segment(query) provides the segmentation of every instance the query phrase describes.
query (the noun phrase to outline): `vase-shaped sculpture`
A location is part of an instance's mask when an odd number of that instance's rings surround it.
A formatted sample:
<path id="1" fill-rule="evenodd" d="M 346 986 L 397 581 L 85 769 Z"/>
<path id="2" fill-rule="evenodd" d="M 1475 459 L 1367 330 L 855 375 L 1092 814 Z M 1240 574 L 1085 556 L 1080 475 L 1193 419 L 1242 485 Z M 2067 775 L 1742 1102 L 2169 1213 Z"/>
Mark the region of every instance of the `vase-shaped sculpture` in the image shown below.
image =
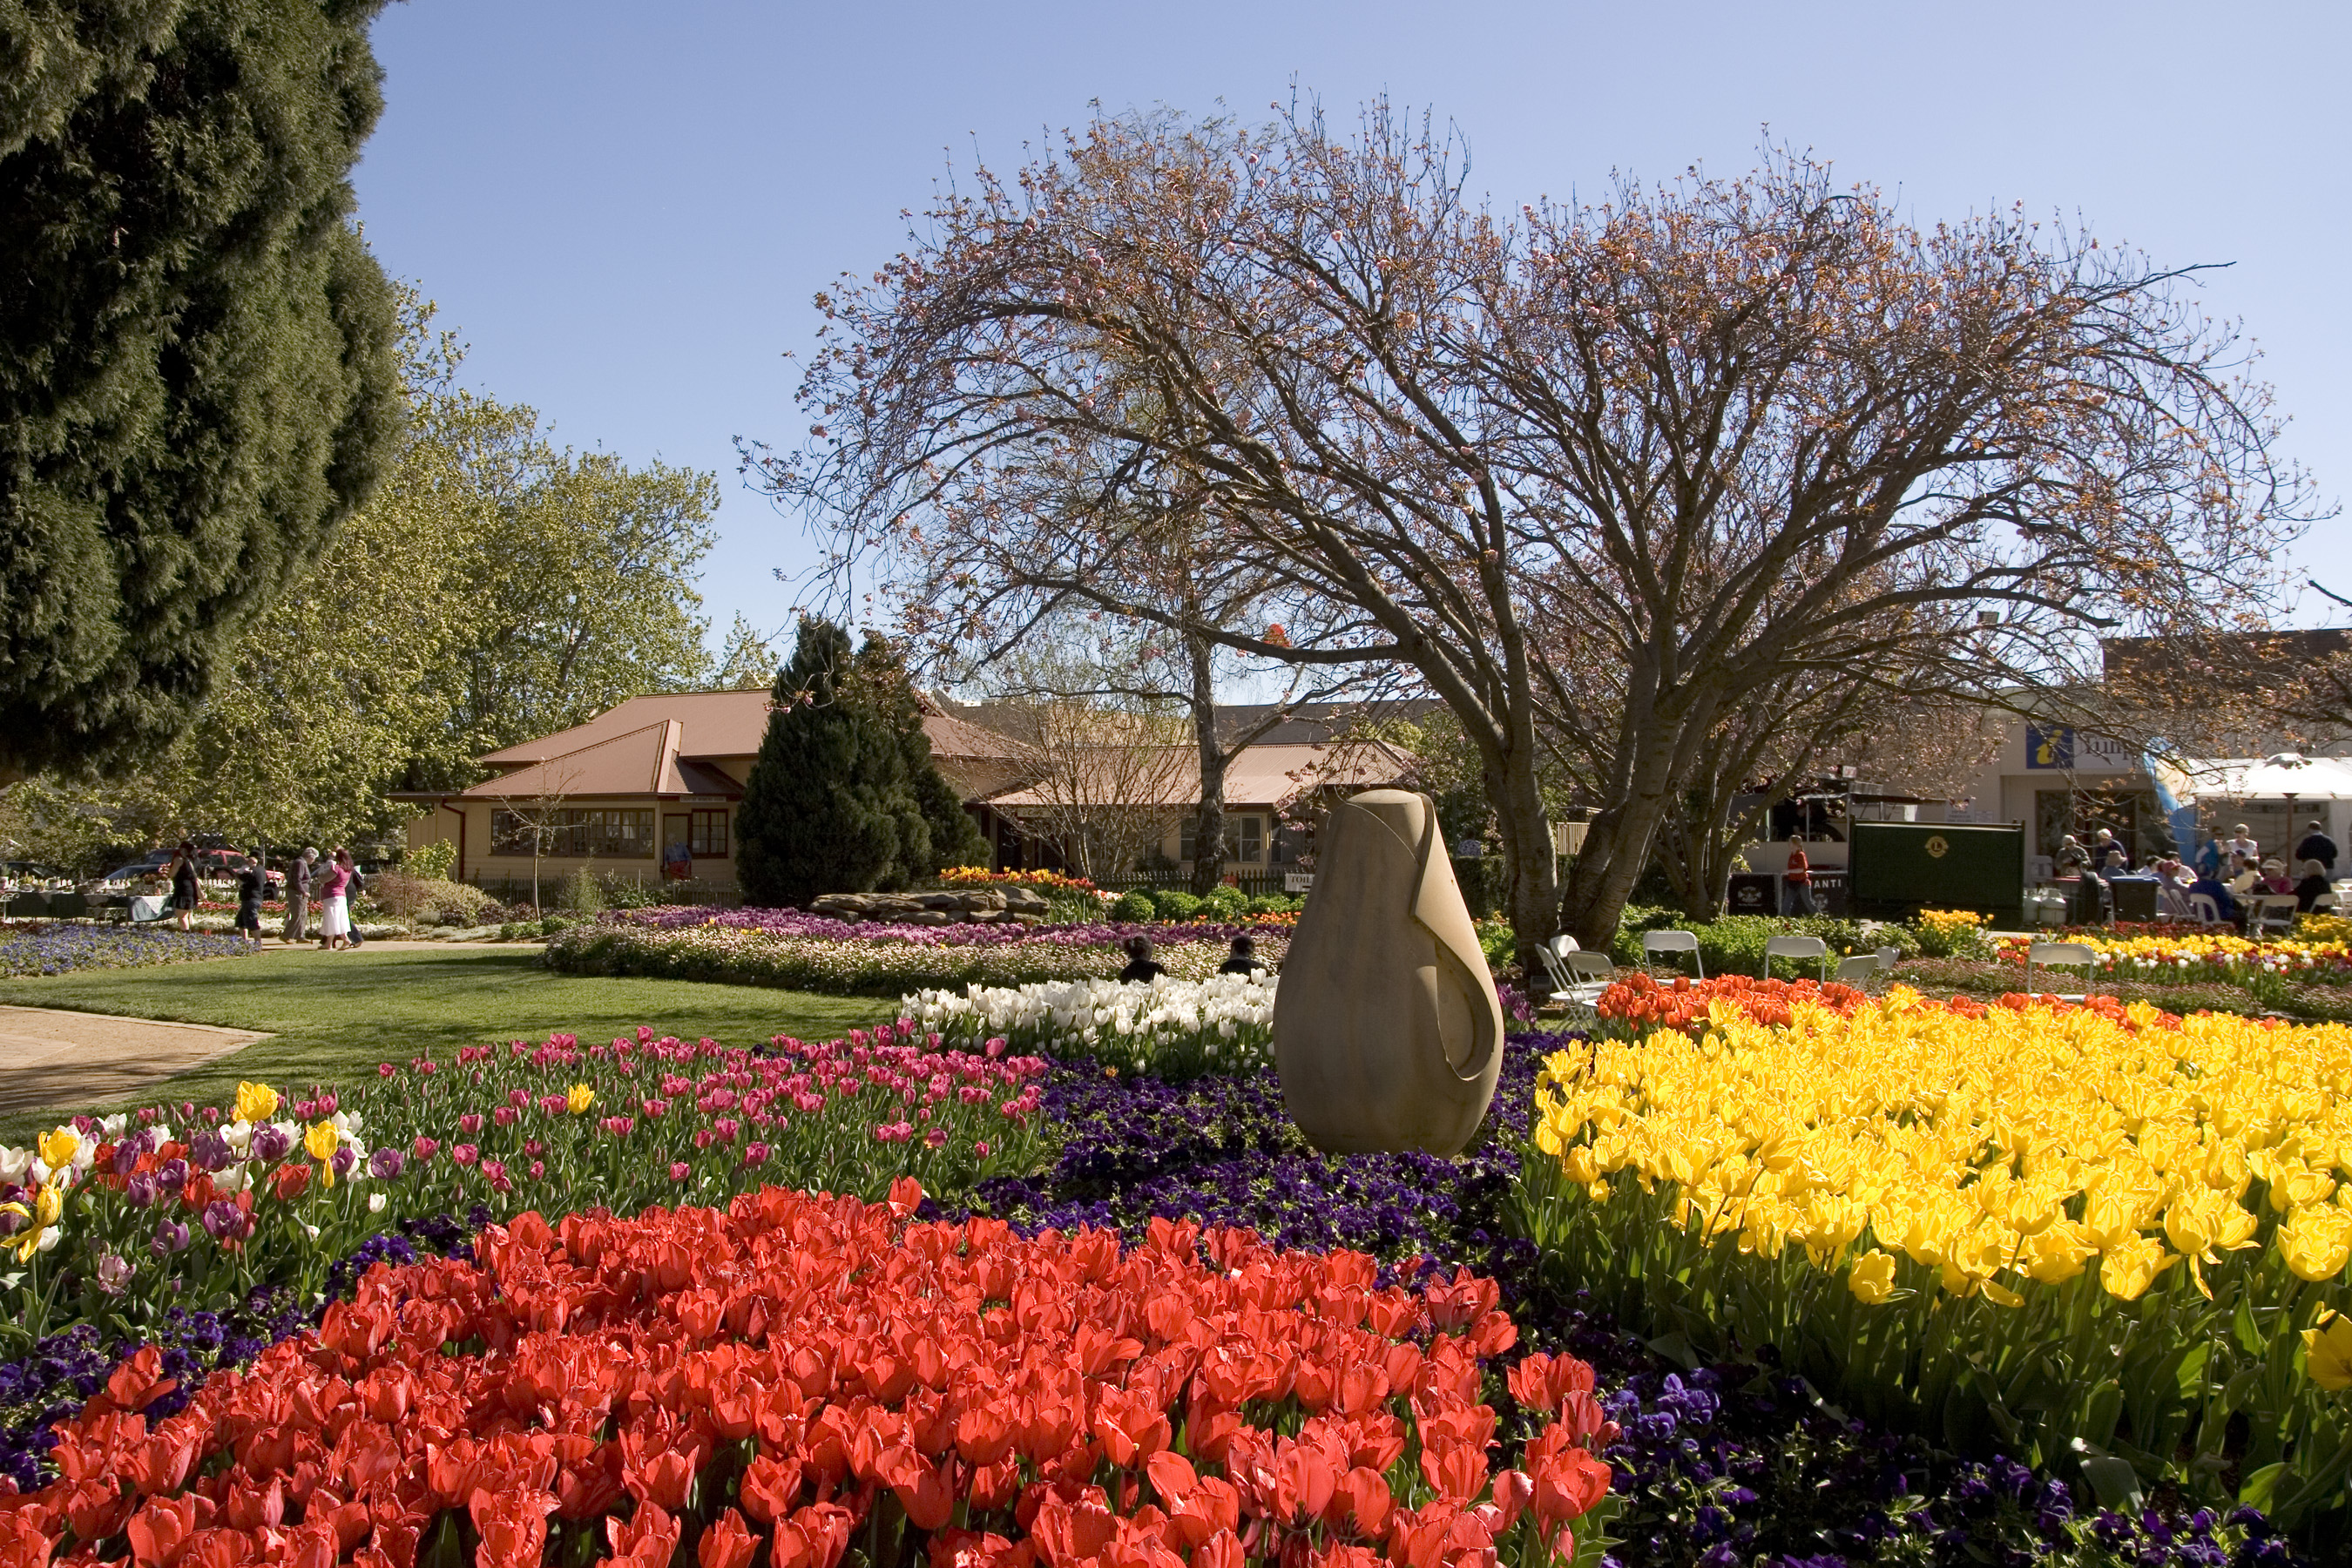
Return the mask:
<path id="1" fill-rule="evenodd" d="M 1318 837 L 1314 887 L 1284 961 L 1273 1018 L 1275 1049 L 1288 1112 L 1315 1147 L 1335 1152 L 1423 1151 L 1447 1156 L 1468 1145 L 1486 1111 L 1498 1078 L 1503 1022 L 1497 994 L 1439 833 L 1434 805 L 1424 795 L 1377 789 L 1353 796 L 1334 809 Z"/>

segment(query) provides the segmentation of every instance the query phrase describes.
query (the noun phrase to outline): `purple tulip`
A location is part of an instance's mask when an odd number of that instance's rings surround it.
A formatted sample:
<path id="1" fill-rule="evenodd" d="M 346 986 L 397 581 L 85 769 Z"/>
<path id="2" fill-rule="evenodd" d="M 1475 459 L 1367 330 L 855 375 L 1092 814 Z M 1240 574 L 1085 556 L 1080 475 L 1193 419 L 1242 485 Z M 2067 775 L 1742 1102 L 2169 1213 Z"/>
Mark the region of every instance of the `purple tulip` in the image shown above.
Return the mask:
<path id="1" fill-rule="evenodd" d="M 357 1155 L 348 1144 L 338 1146 L 329 1162 L 330 1167 L 338 1178 L 347 1177 L 357 1163 Z"/>
<path id="2" fill-rule="evenodd" d="M 255 1128 L 249 1147 L 253 1157 L 264 1163 L 274 1163 L 284 1158 L 293 1147 L 293 1138 L 274 1124 L 266 1123 Z"/>
<path id="3" fill-rule="evenodd" d="M 159 1179 L 154 1173 L 140 1173 L 129 1176 L 125 1188 L 125 1198 L 131 1206 L 142 1208 L 152 1205 L 159 1196 Z"/>
<path id="4" fill-rule="evenodd" d="M 113 1173 L 127 1176 L 131 1173 L 144 1151 L 140 1139 L 131 1139 L 116 1145 L 111 1159 Z"/>
<path id="5" fill-rule="evenodd" d="M 166 1219 L 159 1221 L 150 1244 L 150 1251 L 159 1258 L 184 1250 L 192 1239 L 190 1228 L 184 1224 Z"/>
<path id="6" fill-rule="evenodd" d="M 191 1173 L 189 1163 L 185 1159 L 175 1158 L 160 1165 L 154 1174 L 161 1190 L 167 1193 L 176 1193 L 184 1186 Z"/>
<path id="7" fill-rule="evenodd" d="M 109 1250 L 97 1258 L 94 1281 L 100 1291 L 109 1295 L 121 1295 L 132 1277 L 133 1270 L 130 1261 Z"/>
<path id="8" fill-rule="evenodd" d="M 382 1181 L 396 1179 L 401 1173 L 404 1164 L 403 1158 L 399 1151 L 386 1146 L 374 1151 L 369 1158 L 368 1166 L 370 1176 Z"/>
<path id="9" fill-rule="evenodd" d="M 226 1168 L 234 1162 L 235 1156 L 223 1134 L 212 1128 L 194 1133 L 190 1142 L 190 1158 L 196 1166 L 207 1172 L 216 1172 Z"/>
<path id="10" fill-rule="evenodd" d="M 208 1204 L 203 1213 L 202 1222 L 206 1231 L 220 1242 L 241 1241 L 252 1234 L 254 1226 L 250 1217 L 232 1201 L 222 1199 Z"/>

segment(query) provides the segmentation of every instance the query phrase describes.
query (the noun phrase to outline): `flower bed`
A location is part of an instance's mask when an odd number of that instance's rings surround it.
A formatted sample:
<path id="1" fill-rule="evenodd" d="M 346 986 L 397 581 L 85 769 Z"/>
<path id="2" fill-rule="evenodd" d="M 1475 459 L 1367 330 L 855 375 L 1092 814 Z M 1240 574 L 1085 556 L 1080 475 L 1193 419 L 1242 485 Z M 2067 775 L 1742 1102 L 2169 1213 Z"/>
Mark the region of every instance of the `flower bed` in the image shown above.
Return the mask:
<path id="1" fill-rule="evenodd" d="M 1007 923 L 926 926 L 846 921 L 788 910 L 751 910 L 723 912 L 665 909 L 623 912 L 554 934 L 544 959 L 549 967 L 572 973 L 622 975 L 778 986 L 831 994 L 897 996 L 920 991 L 1021 985 L 1113 976 L 1128 962 L 1121 944 L 1139 934 L 1154 942 L 1158 960 L 1178 979 L 1205 980 L 1226 957 L 1234 935 L 1254 935 L 1262 959 L 1277 966 L 1289 941 L 1286 930 L 1205 924 L 1134 926 L 1110 923 L 1033 927 Z"/>
<path id="2" fill-rule="evenodd" d="M 1038 1083 L 1045 1066 L 1032 1057 L 936 1050 L 920 1037 L 887 1027 L 817 1046 L 780 1037 L 766 1055 L 652 1037 L 585 1047 L 561 1034 L 536 1047 L 467 1047 L 452 1068 L 425 1059 L 383 1066 L 375 1087 L 343 1099 L 325 1090 L 295 1103 L 264 1085 L 245 1084 L 229 1111 L 183 1106 L 176 1130 L 161 1108 L 53 1129 L 26 1149 L 0 1149 L 0 1243 L 13 1247 L 23 1271 L 0 1285 L 14 1316 L 0 1324 L 0 1346 L 20 1345 L 70 1320 L 109 1318 L 134 1330 L 160 1324 L 175 1305 L 222 1310 L 257 1289 L 286 1288 L 305 1303 L 318 1299 L 333 1263 L 398 1224 L 483 1205 L 486 1218 L 531 1207 L 635 1209 L 691 1197 L 716 1203 L 772 1181 L 873 1196 L 910 1173 L 953 1194 L 993 1174 L 1032 1169 L 1039 1156 Z"/>
<path id="3" fill-rule="evenodd" d="M 0 930 L 0 976 L 14 977 L 65 973 L 84 970 L 142 966 L 233 956 L 249 951 L 243 941 L 227 936 L 104 925 L 50 922 L 29 928 Z"/>
<path id="4" fill-rule="evenodd" d="M 1065 1063 L 1043 1079 L 1041 1118 L 1063 1135 L 1049 1169 L 982 1182 L 968 1205 L 1025 1231 L 1114 1226 L 1139 1237 L 1155 1216 L 1254 1228 L 1279 1249 L 1349 1247 L 1386 1259 L 1400 1282 L 1424 1279 L 1432 1258 L 1496 1277 L 1528 1348 L 1570 1352 L 1595 1363 L 1606 1410 L 1622 1430 L 1602 1454 L 1618 1476 L 1617 1558 L 1630 1568 L 1691 1568 L 1801 1560 L 1958 1564 L 2039 1560 L 2056 1564 L 2283 1564 L 2289 1555 L 2258 1514 L 2242 1509 L 2224 1521 L 2157 1499 L 2130 1515 L 2095 1510 L 2012 1463 L 1958 1461 L 1828 1409 L 1805 1384 L 1750 1363 L 1690 1368 L 1612 1325 L 1506 1226 L 1539 1055 L 1573 1039 L 1542 1034 L 1509 1039 L 1490 1133 L 1457 1161 L 1416 1154 L 1329 1156 L 1305 1148 L 1271 1079 L 1206 1078 L 1181 1086 Z M 123 1359 L 123 1346 L 94 1348 L 86 1324 L 0 1373 L 0 1455 L 30 1490 L 51 1421 L 68 1418 Z M 164 1372 L 177 1377 L 240 1361 L 296 1326 L 280 1290 L 184 1338 L 163 1335 Z M 464 1240 L 490 1217 L 480 1206 L 462 1226 L 441 1215 L 375 1235 L 327 1270 L 328 1289 L 340 1297 L 370 1263 L 414 1261 L 410 1247 L 467 1254 Z M 1506 1387 L 1488 1385 L 1507 1431 L 1517 1431 Z M 165 1415 L 189 1397 L 184 1386 L 148 1409 Z M 948 1211 L 926 1202 L 923 1217 L 960 1217 L 952 1194 Z"/>
<path id="5" fill-rule="evenodd" d="M 2334 1165 L 2352 1137 L 2341 1094 L 2352 1076 L 2352 1027 L 2294 1027 L 2210 1014 L 2180 1018 L 2145 1006 L 1930 1004 L 1902 989 L 1845 1010 L 1806 1005 L 1769 1024 L 1724 998 L 1700 1018 L 1549 1061 L 1528 1170 L 1526 1221 L 1539 1242 L 1613 1308 L 1696 1344 L 1768 1346 L 1853 1409 L 1937 1431 L 1958 1447 L 2018 1441 L 2043 1458 L 2083 1455 L 2085 1473 L 2120 1494 L 2133 1479 L 2175 1481 L 2210 1501 L 2255 1501 L 2303 1528 L 2342 1509 L 2352 1462 L 2352 1322 L 2345 1319 L 2352 1208 L 2335 1201 Z"/>
<path id="6" fill-rule="evenodd" d="M 1507 1469 L 1492 1467 L 1498 1412 L 1482 1401 L 1482 1363 L 1517 1341 L 1494 1285 L 1465 1274 L 1418 1291 L 1377 1288 L 1369 1258 L 1277 1254 L 1246 1234 L 1161 1223 L 1125 1255 L 1108 1232 L 1019 1238 L 1003 1225 L 908 1225 L 920 1189 L 909 1180 L 875 1206 L 765 1190 L 730 1205 L 548 1223 L 530 1214 L 482 1235 L 476 1262 L 433 1261 L 371 1274 L 352 1303 L 330 1308 L 315 1339 L 265 1351 L 249 1375 L 217 1374 L 150 1435 L 142 1411 L 173 1388 L 152 1352 L 126 1363 L 57 1443 L 58 1482 L 0 1503 L 16 1548 L 80 1564 L 121 1537 L 140 1563 L 294 1558 L 394 1565 L 457 1550 L 469 1527 L 484 1568 L 593 1558 L 664 1568 L 686 1547 L 704 1568 L 831 1568 L 856 1537 L 868 1563 L 1162 1563 L 1238 1568 L 1245 1562 L 1526 1563 L 1598 1562 L 1600 1536 L 1574 1528 L 1604 1500 L 1610 1471 L 1585 1446 L 1610 1435 L 1583 1363 L 1530 1356 L 1513 1369 L 1511 1390 L 1536 1430 L 1507 1434 Z"/>
<path id="7" fill-rule="evenodd" d="M 2153 984 L 2222 983 L 2252 987 L 2267 983 L 2352 984 L 2352 948 L 2341 941 L 2275 940 L 2255 942 L 2226 931 L 2177 933 L 2168 931 L 2120 936 L 2084 932 L 2063 939 L 2090 948 L 2097 956 L 2103 975 Z M 2008 938 L 1997 944 L 1999 960 L 2021 966 L 2028 958 L 2032 939 Z"/>
<path id="8" fill-rule="evenodd" d="M 1217 975 L 1195 982 L 1161 977 L 1148 985 L 1097 980 L 1001 988 L 969 987 L 962 992 L 924 991 L 901 999 L 900 1014 L 920 1026 L 970 1047 L 993 1037 L 1021 1050 L 1064 1058 L 1083 1057 L 1174 1081 L 1210 1072 L 1250 1072 L 1272 1062 L 1271 1024 L 1276 982 L 1272 975 Z"/>

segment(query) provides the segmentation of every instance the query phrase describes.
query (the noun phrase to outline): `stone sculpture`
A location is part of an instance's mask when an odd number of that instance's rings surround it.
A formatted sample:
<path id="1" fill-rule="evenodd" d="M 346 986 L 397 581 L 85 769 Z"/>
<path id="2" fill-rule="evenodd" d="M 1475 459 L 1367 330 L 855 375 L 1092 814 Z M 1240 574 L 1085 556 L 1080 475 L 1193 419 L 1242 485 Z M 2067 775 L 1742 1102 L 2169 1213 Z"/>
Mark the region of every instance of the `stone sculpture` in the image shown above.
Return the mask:
<path id="1" fill-rule="evenodd" d="M 1284 962 L 1273 1019 L 1275 1048 L 1288 1113 L 1317 1148 L 1336 1152 L 1423 1151 L 1447 1156 L 1468 1145 L 1488 1108 L 1499 1072 L 1503 1019 L 1492 978 L 1438 834 L 1435 806 L 1424 795 L 1386 788 L 1356 795 L 1333 810 L 1318 838 L 1315 883 Z"/>

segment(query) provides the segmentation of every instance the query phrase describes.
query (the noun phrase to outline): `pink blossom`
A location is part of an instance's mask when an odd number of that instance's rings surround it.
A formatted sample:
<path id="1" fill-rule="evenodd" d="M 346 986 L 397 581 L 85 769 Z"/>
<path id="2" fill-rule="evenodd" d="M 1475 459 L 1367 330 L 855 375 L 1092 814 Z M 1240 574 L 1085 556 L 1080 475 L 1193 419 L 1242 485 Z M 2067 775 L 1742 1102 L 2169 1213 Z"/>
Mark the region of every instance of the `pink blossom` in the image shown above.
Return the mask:
<path id="1" fill-rule="evenodd" d="M 670 1167 L 670 1178 L 675 1183 L 684 1183 L 690 1175 L 690 1167 L 686 1162 L 674 1162 Z"/>

